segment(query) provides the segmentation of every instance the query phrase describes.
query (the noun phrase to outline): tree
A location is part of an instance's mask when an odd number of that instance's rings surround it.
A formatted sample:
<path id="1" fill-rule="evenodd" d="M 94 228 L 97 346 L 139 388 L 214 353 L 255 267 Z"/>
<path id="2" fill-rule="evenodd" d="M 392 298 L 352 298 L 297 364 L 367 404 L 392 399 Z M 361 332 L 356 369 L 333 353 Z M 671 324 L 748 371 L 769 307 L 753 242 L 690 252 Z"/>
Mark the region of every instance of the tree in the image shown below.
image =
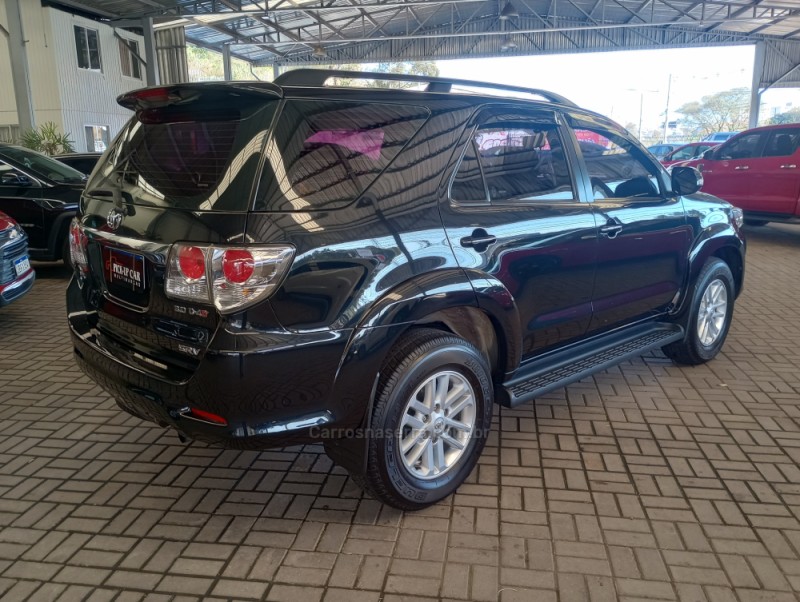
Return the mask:
<path id="1" fill-rule="evenodd" d="M 439 75 L 439 69 L 434 61 L 416 61 L 412 62 L 380 63 L 363 65 L 359 64 L 330 65 L 330 69 L 350 71 L 366 71 L 390 74 L 411 75 L 416 75 L 428 77 L 435 77 Z M 344 78 L 334 78 L 336 85 L 343 86 L 402 89 L 412 87 L 417 84 L 407 81 L 399 81 Z"/>
<path id="2" fill-rule="evenodd" d="M 681 124 L 693 138 L 700 139 L 715 132 L 746 130 L 749 124 L 750 102 L 750 91 L 746 88 L 736 88 L 703 97 L 701 101 L 689 102 L 676 111 L 684 116 L 679 120 Z"/>
<path id="3" fill-rule="evenodd" d="M 796 123 L 800 122 L 800 107 L 795 107 L 786 112 L 780 113 L 774 116 L 769 120 L 769 124 L 777 124 Z"/>

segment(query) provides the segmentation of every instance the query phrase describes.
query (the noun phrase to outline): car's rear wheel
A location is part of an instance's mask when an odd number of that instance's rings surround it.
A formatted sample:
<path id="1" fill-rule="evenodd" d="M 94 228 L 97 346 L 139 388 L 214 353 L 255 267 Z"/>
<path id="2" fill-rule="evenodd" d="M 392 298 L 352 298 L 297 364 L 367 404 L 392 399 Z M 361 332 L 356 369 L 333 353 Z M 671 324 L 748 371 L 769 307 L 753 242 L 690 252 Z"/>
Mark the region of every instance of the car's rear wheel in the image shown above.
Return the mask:
<path id="1" fill-rule="evenodd" d="M 474 346 L 457 336 L 431 329 L 414 329 L 399 341 L 383 367 L 372 415 L 366 472 L 353 476 L 365 489 L 382 502 L 404 510 L 416 510 L 430 505 L 453 493 L 472 471 L 483 448 L 491 425 L 493 396 L 490 371 L 486 360 Z"/>
<path id="2" fill-rule="evenodd" d="M 680 364 L 695 365 L 707 362 L 715 357 L 721 349 L 727 336 L 733 315 L 735 291 L 732 273 L 727 264 L 719 258 L 711 258 L 705 265 L 699 275 L 695 284 L 692 300 L 685 323 L 686 333 L 684 339 L 663 347 L 663 352 L 671 359 Z"/>

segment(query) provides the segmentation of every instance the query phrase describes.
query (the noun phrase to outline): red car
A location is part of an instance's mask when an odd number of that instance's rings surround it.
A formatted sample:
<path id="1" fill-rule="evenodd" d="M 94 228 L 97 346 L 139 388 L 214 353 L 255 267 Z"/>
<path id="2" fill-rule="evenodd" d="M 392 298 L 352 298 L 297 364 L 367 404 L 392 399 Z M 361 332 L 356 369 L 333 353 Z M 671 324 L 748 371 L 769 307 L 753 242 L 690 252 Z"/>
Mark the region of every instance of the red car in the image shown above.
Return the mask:
<path id="1" fill-rule="evenodd" d="M 662 164 L 666 167 L 679 162 L 695 159 L 702 157 L 705 152 L 717 146 L 719 142 L 695 142 L 686 144 L 675 149 L 669 153 L 660 160 Z"/>
<path id="2" fill-rule="evenodd" d="M 762 225 L 768 222 L 800 222 L 800 123 L 755 128 L 740 133 L 729 140 L 704 154 L 702 158 L 680 164 L 698 168 L 704 176 L 703 191 L 719 197 L 743 209 L 747 224 Z"/>
<path id="3" fill-rule="evenodd" d="M 28 253 L 27 236 L 14 220 L 4 213 L 0 211 L 0 307 L 8 304 L 25 294 L 32 286 L 35 279 L 35 274 L 30 264 Z"/>

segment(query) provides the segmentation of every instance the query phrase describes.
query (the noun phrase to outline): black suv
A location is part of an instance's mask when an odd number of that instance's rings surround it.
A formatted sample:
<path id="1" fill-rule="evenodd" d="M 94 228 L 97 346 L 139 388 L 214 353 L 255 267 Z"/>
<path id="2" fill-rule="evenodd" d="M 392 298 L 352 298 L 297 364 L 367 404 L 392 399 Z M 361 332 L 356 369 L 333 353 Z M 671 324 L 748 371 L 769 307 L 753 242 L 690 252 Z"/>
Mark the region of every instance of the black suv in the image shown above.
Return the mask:
<path id="1" fill-rule="evenodd" d="M 692 168 L 675 169 L 671 176 L 623 128 L 550 92 L 442 79 L 297 70 L 268 83 L 203 83 L 143 89 L 118 98 L 136 114 L 92 173 L 70 234 L 75 273 L 66 296 L 77 363 L 131 414 L 177 430 L 182 437 L 250 450 L 317 441 L 378 499 L 403 509 L 422 508 L 453 492 L 474 467 L 489 432 L 494 402 L 512 407 L 646 351 L 660 348 L 678 363 L 697 364 L 712 359 L 723 345 L 743 279 L 745 246 L 741 233 L 742 213 L 725 202 L 697 192 L 703 180 Z M 333 76 L 413 80 L 420 90 L 325 87 Z M 492 96 L 488 88 L 527 94 L 540 100 Z"/>
<path id="2" fill-rule="evenodd" d="M 0 210 L 15 219 L 28 235 L 30 258 L 40 260 L 63 260 L 69 263 L 69 250 L 68 233 L 71 219 L 76 215 L 82 191 L 86 182 L 86 175 L 47 156 L 24 147 L 0 143 Z"/>

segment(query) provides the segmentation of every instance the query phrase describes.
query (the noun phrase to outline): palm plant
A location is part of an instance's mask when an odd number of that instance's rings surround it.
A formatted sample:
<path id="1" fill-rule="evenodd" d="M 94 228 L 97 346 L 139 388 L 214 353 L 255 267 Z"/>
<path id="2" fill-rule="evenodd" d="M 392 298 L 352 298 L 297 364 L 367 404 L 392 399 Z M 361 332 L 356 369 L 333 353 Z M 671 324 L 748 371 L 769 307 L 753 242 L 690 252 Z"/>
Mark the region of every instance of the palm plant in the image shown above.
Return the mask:
<path id="1" fill-rule="evenodd" d="M 37 128 L 26 131 L 21 137 L 19 141 L 25 147 L 50 155 L 60 154 L 74 152 L 74 144 L 67 133 L 61 134 L 57 125 L 53 122 L 48 121 L 42 124 Z"/>

